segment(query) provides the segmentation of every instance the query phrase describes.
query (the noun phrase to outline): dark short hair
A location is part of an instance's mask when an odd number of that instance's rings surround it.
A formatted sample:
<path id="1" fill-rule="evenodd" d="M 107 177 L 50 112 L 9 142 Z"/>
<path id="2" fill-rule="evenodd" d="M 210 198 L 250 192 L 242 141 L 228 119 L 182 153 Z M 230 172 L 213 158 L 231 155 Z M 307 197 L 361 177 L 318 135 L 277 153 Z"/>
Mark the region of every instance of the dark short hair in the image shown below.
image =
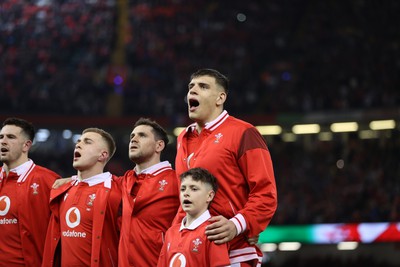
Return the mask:
<path id="1" fill-rule="evenodd" d="M 148 118 L 140 118 L 139 121 L 138 119 L 134 125 L 134 128 L 141 125 L 146 125 L 152 127 L 152 131 L 157 141 L 158 140 L 163 140 L 165 144 L 166 147 L 169 142 L 169 141 L 167 133 L 164 128 L 160 126 L 157 122 L 152 120 Z"/>
<path id="2" fill-rule="evenodd" d="M 214 69 L 206 68 L 202 69 L 200 69 L 195 72 L 190 76 L 190 80 L 191 80 L 197 77 L 204 76 L 210 76 L 215 78 L 217 84 L 221 86 L 228 95 L 229 87 L 229 79 L 224 75 L 218 71 Z"/>
<path id="3" fill-rule="evenodd" d="M 102 129 L 94 127 L 90 127 L 92 128 L 87 128 L 81 133 L 93 132 L 98 134 L 102 136 L 102 137 L 106 142 L 110 155 L 108 160 L 110 160 L 115 153 L 116 149 L 116 145 L 114 139 L 111 134 Z"/>
<path id="4" fill-rule="evenodd" d="M 185 172 L 180 175 L 180 179 L 181 181 L 186 178 L 186 177 L 191 176 L 194 181 L 199 181 L 210 185 L 214 191 L 215 192 L 217 191 L 218 187 L 217 179 L 207 170 L 203 168 L 198 167 L 196 168 L 192 168 Z"/>
<path id="5" fill-rule="evenodd" d="M 14 125 L 21 128 L 23 133 L 28 137 L 28 139 L 32 141 L 33 142 L 35 135 L 35 130 L 33 124 L 23 119 L 17 118 L 8 118 L 3 122 L 2 127 L 3 127 L 7 125 Z"/>

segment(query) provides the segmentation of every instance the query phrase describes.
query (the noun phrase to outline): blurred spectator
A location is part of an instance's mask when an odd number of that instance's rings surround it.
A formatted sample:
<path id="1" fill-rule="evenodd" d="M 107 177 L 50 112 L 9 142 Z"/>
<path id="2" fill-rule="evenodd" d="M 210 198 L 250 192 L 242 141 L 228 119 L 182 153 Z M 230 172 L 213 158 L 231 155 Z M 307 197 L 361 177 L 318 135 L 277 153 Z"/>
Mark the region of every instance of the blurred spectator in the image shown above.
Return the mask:
<path id="1" fill-rule="evenodd" d="M 122 115 L 167 115 L 177 120 L 186 113 L 182 93 L 186 88 L 186 77 L 196 69 L 202 67 L 211 67 L 223 70 L 232 80 L 231 100 L 228 108 L 233 113 L 247 114 L 289 112 L 308 112 L 326 110 L 341 110 L 397 107 L 399 103 L 400 38 L 396 25 L 400 2 L 388 0 L 381 4 L 364 1 L 342 2 L 338 1 L 310 2 L 298 1 L 284 2 L 276 0 L 245 2 L 236 0 L 230 1 L 203 1 L 163 0 L 129 1 L 128 28 L 126 32 L 117 28 L 117 20 L 122 17 L 116 0 L 35 0 L 4 0 L 0 5 L 0 80 L 0 112 L 16 112 L 100 115 L 104 115 L 107 98 L 110 94 L 122 94 L 124 101 Z M 114 88 L 113 78 L 105 77 L 114 63 L 112 57 L 117 35 L 125 35 L 127 76 L 122 88 Z"/>

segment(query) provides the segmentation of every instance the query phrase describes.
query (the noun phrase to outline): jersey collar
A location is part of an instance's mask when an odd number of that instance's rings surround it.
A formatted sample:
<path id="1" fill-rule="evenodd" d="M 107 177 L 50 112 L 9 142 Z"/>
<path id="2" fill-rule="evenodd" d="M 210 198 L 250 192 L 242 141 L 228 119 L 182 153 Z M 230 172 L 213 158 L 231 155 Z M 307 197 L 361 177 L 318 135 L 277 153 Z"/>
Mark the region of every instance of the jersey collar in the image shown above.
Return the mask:
<path id="1" fill-rule="evenodd" d="M 19 175 L 18 182 L 24 182 L 32 170 L 36 165 L 34 163 L 31 159 L 28 159 L 28 161 L 16 167 L 17 168 L 10 169 L 10 173 L 11 172 L 17 173 L 18 177 Z M 1 170 L 0 177 L 0 181 L 4 176 L 4 174 L 5 172 L 3 167 Z"/>
<path id="2" fill-rule="evenodd" d="M 89 186 L 93 186 L 102 183 L 104 183 L 104 187 L 109 188 L 111 188 L 111 184 L 112 176 L 110 172 L 105 172 L 82 180 L 78 179 L 76 175 L 72 176 L 72 180 L 74 180 L 74 185 L 76 185 L 80 183 L 81 182 L 87 183 Z"/>
<path id="3" fill-rule="evenodd" d="M 212 131 L 214 130 L 224 122 L 229 116 L 228 112 L 225 109 L 217 118 L 210 122 L 205 123 L 205 125 L 204 129 L 206 129 L 210 131 Z M 192 131 L 193 132 L 196 128 L 197 123 L 193 123 L 186 128 L 186 132 Z"/>
<path id="4" fill-rule="evenodd" d="M 137 175 L 142 174 L 149 174 L 155 176 L 167 170 L 172 170 L 172 167 L 169 161 L 162 161 L 147 168 L 139 172 L 136 171 L 136 167 L 134 170 Z"/>
<path id="5" fill-rule="evenodd" d="M 208 220 L 211 216 L 209 210 L 207 210 L 195 220 L 187 227 L 186 228 L 185 224 L 187 217 L 184 217 L 184 218 L 181 223 L 180 230 L 181 231 L 185 229 L 189 230 L 193 230 L 200 226 L 200 225 Z"/>

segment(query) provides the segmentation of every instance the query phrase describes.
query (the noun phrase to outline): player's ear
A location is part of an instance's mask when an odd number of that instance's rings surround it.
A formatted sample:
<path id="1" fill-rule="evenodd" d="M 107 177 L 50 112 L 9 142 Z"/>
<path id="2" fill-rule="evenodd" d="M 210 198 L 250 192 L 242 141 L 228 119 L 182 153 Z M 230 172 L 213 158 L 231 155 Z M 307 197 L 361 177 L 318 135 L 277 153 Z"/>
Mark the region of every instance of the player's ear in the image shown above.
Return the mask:
<path id="1" fill-rule="evenodd" d="M 24 152 L 28 152 L 32 146 L 32 141 L 30 140 L 26 140 L 24 144 L 23 145 L 23 150 Z"/>
<path id="2" fill-rule="evenodd" d="M 98 159 L 99 161 L 103 162 L 107 162 L 109 157 L 109 155 L 108 151 L 104 150 L 103 150 L 100 155 Z"/>
<path id="3" fill-rule="evenodd" d="M 156 145 L 156 151 L 160 152 L 164 150 L 165 146 L 165 142 L 162 140 L 157 140 Z"/>
<path id="4" fill-rule="evenodd" d="M 223 105 L 226 100 L 227 95 L 226 94 L 226 93 L 221 91 L 218 95 L 217 100 L 216 98 L 216 102 L 217 106 Z"/>
<path id="5" fill-rule="evenodd" d="M 215 191 L 214 190 L 210 190 L 208 193 L 207 202 L 210 203 L 213 199 L 215 195 Z"/>

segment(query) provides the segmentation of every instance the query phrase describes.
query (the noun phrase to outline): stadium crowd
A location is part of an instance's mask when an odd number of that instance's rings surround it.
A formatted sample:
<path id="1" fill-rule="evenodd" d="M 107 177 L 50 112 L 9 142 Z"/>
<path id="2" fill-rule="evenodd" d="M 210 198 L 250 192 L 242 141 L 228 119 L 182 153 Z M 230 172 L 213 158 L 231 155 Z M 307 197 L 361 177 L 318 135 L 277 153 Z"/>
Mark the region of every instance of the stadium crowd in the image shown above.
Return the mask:
<path id="1" fill-rule="evenodd" d="M 5 0 L 0 5 L 0 78 L 3 82 L 0 86 L 0 112 L 16 111 L 43 114 L 51 113 L 68 114 L 102 115 L 108 112 L 106 106 L 114 94 L 123 94 L 121 115 L 167 115 L 177 120 L 186 113 L 183 96 L 187 86 L 186 77 L 197 68 L 207 66 L 219 69 L 233 79 L 228 109 L 232 113 L 251 113 L 309 112 L 325 110 L 342 110 L 397 107 L 400 102 L 398 91 L 400 40 L 395 21 L 399 4 L 396 0 L 378 4 L 364 1 L 340 2 L 335 1 L 311 2 L 254 1 L 244 5 L 242 1 L 220 1 L 216 2 L 171 0 L 128 1 L 128 31 L 117 29 L 117 22 L 121 14 L 115 0 L 72 1 L 68 0 Z M 111 71 L 115 63 L 112 59 L 116 37 L 124 34 L 125 50 L 124 80 L 115 81 Z"/>
<path id="2" fill-rule="evenodd" d="M 111 5 L 107 5 L 106 1 L 91 4 L 81 1 L 40 1 L 9 0 L 0 2 L 0 79 L 3 81 L 0 86 L 0 112 L 14 112 L 36 114 L 46 114 L 50 113 L 65 114 L 101 114 L 107 89 L 103 83 L 97 81 L 96 77 L 109 60 L 112 51 L 115 13 Z"/>

